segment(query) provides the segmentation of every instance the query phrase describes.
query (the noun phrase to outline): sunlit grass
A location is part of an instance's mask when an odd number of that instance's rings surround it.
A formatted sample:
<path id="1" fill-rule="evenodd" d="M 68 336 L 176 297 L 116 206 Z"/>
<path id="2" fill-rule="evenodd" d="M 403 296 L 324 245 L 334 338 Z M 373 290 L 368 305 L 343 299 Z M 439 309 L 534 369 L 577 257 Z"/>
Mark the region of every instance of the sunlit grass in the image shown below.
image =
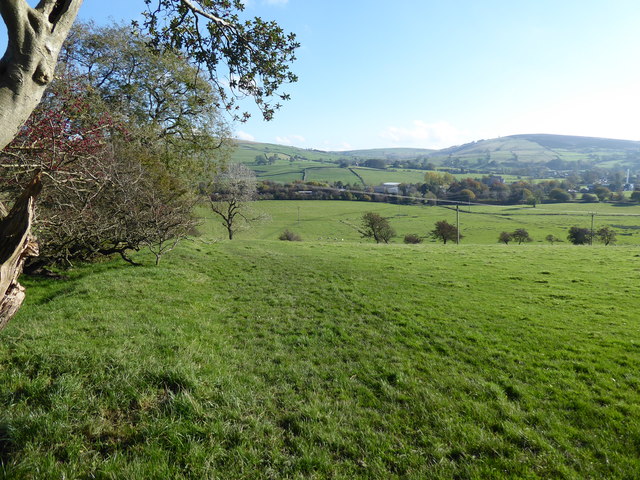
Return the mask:
<path id="1" fill-rule="evenodd" d="M 278 227 L 263 226 L 234 241 L 215 241 L 215 227 L 203 225 L 204 236 L 186 243 L 155 268 L 151 256 L 137 256 L 146 266 L 132 267 L 117 261 L 77 268 L 62 281 L 27 279 L 28 303 L 2 333 L 0 345 L 0 459 L 4 478 L 615 478 L 637 478 L 640 473 L 640 336 L 637 312 L 640 257 L 635 247 L 575 247 L 568 245 L 378 245 L 352 240 L 316 240 L 311 233 L 323 231 L 332 216 L 356 217 L 354 210 L 331 211 L 332 206 L 347 202 L 280 202 L 271 212 Z M 301 205 L 301 226 L 314 215 L 316 226 L 302 230 L 304 242 L 261 240 L 261 228 L 277 232 Z"/>

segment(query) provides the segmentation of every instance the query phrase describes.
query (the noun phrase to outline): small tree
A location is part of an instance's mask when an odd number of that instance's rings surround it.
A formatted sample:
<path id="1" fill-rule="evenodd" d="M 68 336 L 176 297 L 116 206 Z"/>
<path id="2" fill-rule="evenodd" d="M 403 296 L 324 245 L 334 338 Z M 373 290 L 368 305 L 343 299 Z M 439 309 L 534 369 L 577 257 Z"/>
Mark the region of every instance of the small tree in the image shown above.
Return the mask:
<path id="1" fill-rule="evenodd" d="M 550 234 L 545 237 L 545 239 L 546 241 L 552 244 L 553 244 L 556 242 L 561 242 L 562 240 L 552 234 Z"/>
<path id="2" fill-rule="evenodd" d="M 445 245 L 449 240 L 453 241 L 457 241 L 458 238 L 462 238 L 462 235 L 459 235 L 458 229 L 456 226 L 449 223 L 445 220 L 442 220 L 435 223 L 435 228 L 430 232 L 430 236 L 437 240 L 441 240 Z"/>
<path id="3" fill-rule="evenodd" d="M 587 228 L 583 228 L 575 226 L 572 226 L 569 230 L 568 236 L 567 237 L 570 242 L 575 245 L 580 245 L 589 244 L 591 239 L 591 231 Z"/>
<path id="4" fill-rule="evenodd" d="M 520 228 L 515 230 L 512 234 L 513 239 L 519 243 L 517 244 L 521 244 L 524 242 L 530 242 L 533 240 L 530 236 L 527 230 L 522 228 Z"/>
<path id="5" fill-rule="evenodd" d="M 506 246 L 513 238 L 513 237 L 511 233 L 504 231 L 500 233 L 499 238 L 499 242 L 501 242 L 505 244 Z"/>
<path id="6" fill-rule="evenodd" d="M 395 236 L 396 234 L 395 230 L 391 227 L 387 219 L 374 212 L 367 212 L 362 217 L 362 229 L 359 230 L 363 238 L 374 238 L 377 243 L 389 243 L 389 240 Z"/>
<path id="7" fill-rule="evenodd" d="M 595 236 L 598 240 L 602 242 L 606 246 L 610 244 L 614 244 L 616 241 L 616 236 L 617 236 L 616 232 L 608 227 L 602 227 L 596 231 Z"/>
<path id="8" fill-rule="evenodd" d="M 404 238 L 404 243 L 407 244 L 417 244 L 422 243 L 423 239 L 419 235 L 415 234 L 406 234 Z"/>
<path id="9" fill-rule="evenodd" d="M 222 218 L 222 223 L 227 231 L 229 240 L 232 240 L 234 235 L 237 231 L 248 227 L 260 217 L 252 214 L 249 204 L 256 197 L 256 178 L 254 172 L 242 164 L 230 164 L 221 174 L 217 175 L 209 188 L 209 200 L 212 211 Z"/>
<path id="10" fill-rule="evenodd" d="M 302 238 L 297 234 L 287 229 L 285 229 L 280 235 L 278 238 L 283 241 L 302 241 Z"/>

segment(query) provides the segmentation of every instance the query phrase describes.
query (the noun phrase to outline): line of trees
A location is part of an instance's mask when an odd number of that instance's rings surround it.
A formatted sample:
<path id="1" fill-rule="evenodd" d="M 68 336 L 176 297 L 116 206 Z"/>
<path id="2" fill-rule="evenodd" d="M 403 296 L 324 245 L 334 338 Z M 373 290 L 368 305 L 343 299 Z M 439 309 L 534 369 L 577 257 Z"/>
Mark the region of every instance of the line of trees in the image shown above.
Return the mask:
<path id="1" fill-rule="evenodd" d="M 349 225 L 355 228 L 363 238 L 372 238 L 378 243 L 388 243 L 397 233 L 390 224 L 389 219 L 374 212 L 365 212 L 362 217 L 360 225 Z M 459 231 L 458 227 L 445 220 L 439 220 L 434 224 L 434 228 L 424 237 L 414 233 L 404 235 L 404 243 L 411 244 L 422 243 L 424 238 L 429 237 L 444 244 L 451 242 L 458 242 L 464 237 Z M 616 243 L 616 231 L 606 226 L 602 227 L 592 233 L 590 229 L 574 226 L 569 229 L 567 238 L 572 244 L 577 245 L 591 244 L 594 239 L 601 242 L 606 246 Z M 533 239 L 525 228 L 519 228 L 511 232 L 504 231 L 499 234 L 498 241 L 505 244 L 515 241 L 519 244 L 532 242 Z M 551 234 L 546 236 L 545 240 L 553 244 L 562 240 Z"/>

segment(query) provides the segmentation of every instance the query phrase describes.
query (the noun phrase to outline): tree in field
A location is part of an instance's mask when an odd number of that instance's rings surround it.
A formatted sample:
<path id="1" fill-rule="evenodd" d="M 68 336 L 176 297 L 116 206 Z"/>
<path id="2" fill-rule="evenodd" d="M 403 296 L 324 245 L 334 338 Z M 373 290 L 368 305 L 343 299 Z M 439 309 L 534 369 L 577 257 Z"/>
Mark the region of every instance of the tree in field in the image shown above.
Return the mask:
<path id="1" fill-rule="evenodd" d="M 513 239 L 519 243 L 517 244 L 521 244 L 524 242 L 530 242 L 533 240 L 530 236 L 527 230 L 522 228 L 520 228 L 515 230 L 512 234 Z"/>
<path id="2" fill-rule="evenodd" d="M 614 230 L 610 228 L 605 226 L 598 229 L 595 233 L 595 237 L 600 241 L 606 246 L 610 244 L 615 244 L 617 235 Z"/>
<path id="3" fill-rule="evenodd" d="M 430 236 L 437 240 L 441 240 L 445 245 L 449 241 L 456 241 L 460 238 L 463 238 L 463 236 L 459 234 L 458 230 L 456 226 L 451 224 L 444 220 L 442 220 L 435 223 L 435 228 L 430 232 Z"/>
<path id="4" fill-rule="evenodd" d="M 504 231 L 500 233 L 499 238 L 499 242 L 504 243 L 506 246 L 512 239 L 513 241 L 513 237 L 512 233 L 511 233 Z"/>
<path id="5" fill-rule="evenodd" d="M 545 237 L 545 240 L 553 245 L 554 243 L 563 241 L 561 239 L 557 237 L 552 234 L 550 234 Z"/>
<path id="6" fill-rule="evenodd" d="M 631 194 L 630 199 L 635 202 L 640 202 L 640 190 L 634 190 Z"/>
<path id="7" fill-rule="evenodd" d="M 573 225 L 569 230 L 567 238 L 572 244 L 577 245 L 582 245 L 589 244 L 591 240 L 591 233 L 590 229 L 578 227 Z"/>
<path id="8" fill-rule="evenodd" d="M 222 219 L 222 223 L 227 231 L 229 240 L 233 240 L 234 233 L 247 228 L 261 217 L 252 212 L 250 203 L 256 199 L 256 178 L 254 172 L 242 164 L 230 164 L 221 173 L 216 176 L 211 184 L 205 189 L 212 211 Z"/>
<path id="9" fill-rule="evenodd" d="M 287 100 L 289 95 L 280 91 L 281 85 L 298 80 L 289 69 L 298 45 L 293 34 L 287 34 L 275 23 L 258 18 L 245 20 L 239 17 L 245 6 L 242 0 L 144 0 L 148 7 L 144 23 L 139 26 L 149 33 L 151 47 L 160 50 L 173 50 L 190 59 L 206 73 L 218 96 L 216 107 L 228 110 L 236 119 L 246 119 L 250 114 L 240 112 L 235 98 L 250 96 L 254 98 L 265 119 L 271 119 L 280 105 L 279 100 Z M 24 0 L 1 0 L 0 14 L 7 28 L 8 38 L 7 50 L 0 61 L 0 150 L 14 138 L 41 98 L 47 85 L 52 81 L 58 55 L 83 0 L 40 0 L 34 8 Z M 24 300 L 24 290 L 17 281 L 26 257 L 35 254 L 34 240 L 30 233 L 35 198 L 42 188 L 37 175 L 24 193 L 19 196 L 10 212 L 0 223 L 0 266 L 4 273 L 0 281 L 0 327 L 4 326 Z"/>
<path id="10" fill-rule="evenodd" d="M 396 234 L 395 230 L 390 225 L 388 219 L 374 212 L 366 212 L 362 217 L 362 225 L 359 231 L 363 238 L 373 238 L 378 243 L 383 243 L 387 244 Z"/>

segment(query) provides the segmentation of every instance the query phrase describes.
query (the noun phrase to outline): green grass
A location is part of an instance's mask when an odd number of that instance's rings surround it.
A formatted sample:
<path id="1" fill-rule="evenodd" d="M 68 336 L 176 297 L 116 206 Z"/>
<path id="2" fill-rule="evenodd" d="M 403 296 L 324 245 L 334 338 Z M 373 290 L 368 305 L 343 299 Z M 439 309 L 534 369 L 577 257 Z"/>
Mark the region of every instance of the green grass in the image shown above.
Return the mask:
<path id="1" fill-rule="evenodd" d="M 274 220 L 230 241 L 217 241 L 217 226 L 204 224 L 202 237 L 187 242 L 155 268 L 149 255 L 136 256 L 147 266 L 132 267 L 116 261 L 76 268 L 62 281 L 27 279 L 28 296 L 25 307 L 0 335 L 0 459 L 4 478 L 346 478 L 637 478 L 640 474 L 640 336 L 637 313 L 640 258 L 636 247 L 575 247 L 567 245 L 374 245 L 351 237 L 340 243 L 314 240 L 311 235 L 333 229 L 332 215 L 355 219 L 357 202 L 262 202 Z M 303 242 L 268 241 L 288 221 L 300 205 Z M 408 209 L 429 213 L 429 208 L 375 205 L 399 222 Z"/>
<path id="2" fill-rule="evenodd" d="M 413 233 L 425 236 L 432 230 L 436 221 L 445 220 L 455 224 L 456 214 L 454 207 L 428 206 L 411 206 L 365 202 L 331 201 L 261 201 L 255 203 L 255 208 L 269 216 L 271 220 L 253 229 L 240 233 L 238 238 L 266 240 L 276 239 L 283 230 L 289 229 L 299 234 L 306 240 L 365 242 L 351 225 L 360 223 L 362 215 L 368 211 L 375 211 L 388 218 L 398 235 L 393 241 L 400 243 L 405 234 Z M 605 226 L 613 228 L 618 233 L 617 244 L 622 245 L 640 245 L 640 205 L 618 206 L 611 204 L 593 204 L 571 203 L 567 204 L 544 204 L 533 208 L 529 206 L 461 206 L 459 215 L 461 232 L 464 236 L 463 244 L 496 244 L 501 231 L 511 232 L 518 228 L 526 228 L 536 244 L 546 244 L 545 237 L 550 234 L 566 241 L 568 229 L 572 226 L 591 228 L 591 213 L 595 212 L 594 229 Z M 217 238 L 224 238 L 224 232 L 207 210 L 203 208 L 201 215 L 213 223 L 203 225 L 204 232 Z M 427 238 L 427 242 L 436 242 Z"/>

